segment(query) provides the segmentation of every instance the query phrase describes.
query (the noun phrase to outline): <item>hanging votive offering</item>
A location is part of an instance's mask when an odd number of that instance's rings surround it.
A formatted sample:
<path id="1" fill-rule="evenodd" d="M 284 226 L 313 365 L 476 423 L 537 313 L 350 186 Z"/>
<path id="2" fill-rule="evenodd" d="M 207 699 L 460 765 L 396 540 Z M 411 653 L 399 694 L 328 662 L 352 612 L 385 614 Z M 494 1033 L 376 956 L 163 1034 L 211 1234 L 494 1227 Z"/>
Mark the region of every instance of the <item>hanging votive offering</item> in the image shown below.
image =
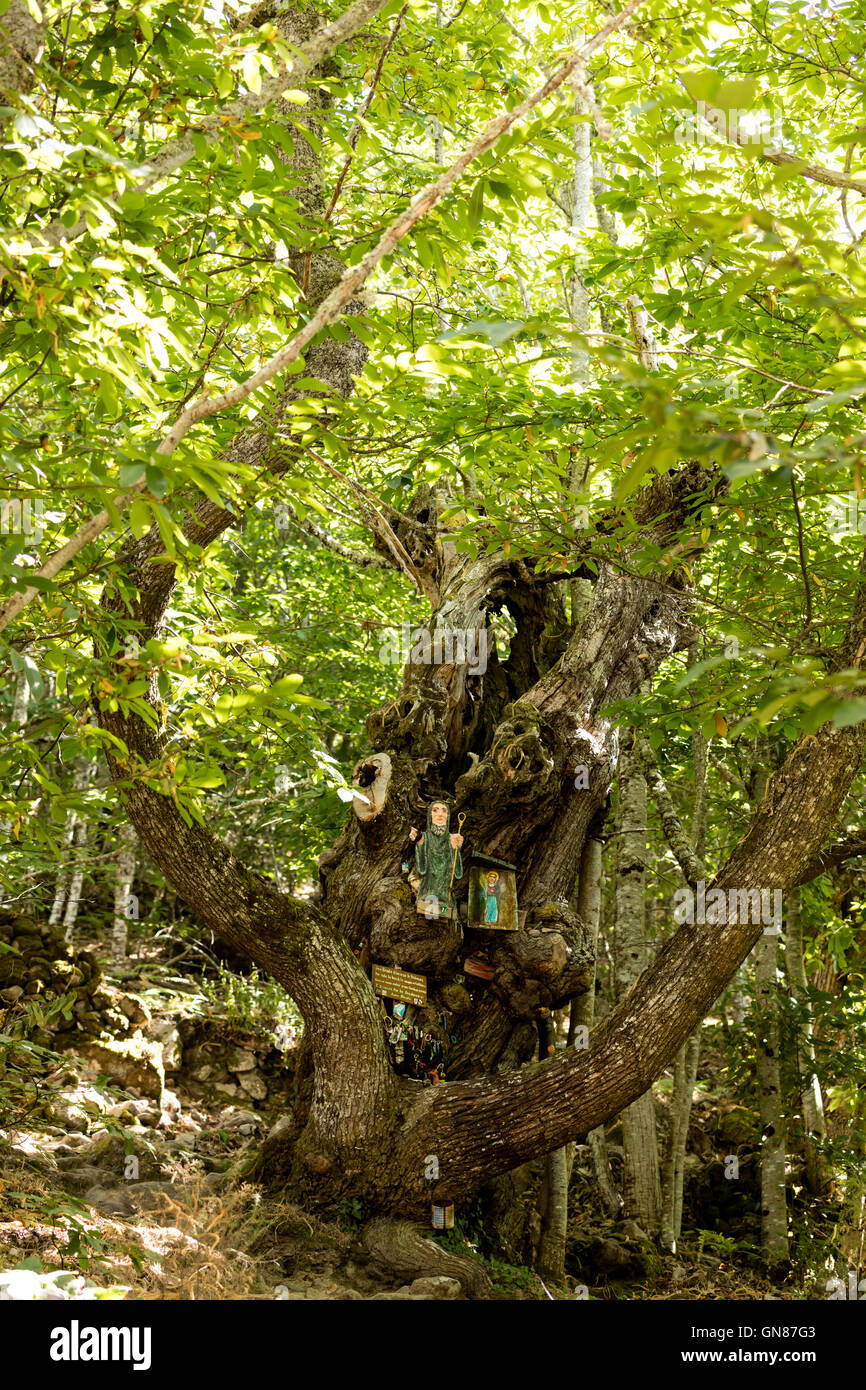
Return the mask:
<path id="1" fill-rule="evenodd" d="M 440 1203 L 434 1203 L 431 1208 L 432 1222 L 433 1229 L 442 1230 L 453 1229 L 454 1225 L 454 1205 L 451 1203 L 444 1204 Z"/>
<path id="2" fill-rule="evenodd" d="M 476 958 L 467 958 L 464 962 L 464 970 L 467 975 L 481 980 L 488 981 L 492 980 L 494 975 L 494 967 L 482 959 Z"/>

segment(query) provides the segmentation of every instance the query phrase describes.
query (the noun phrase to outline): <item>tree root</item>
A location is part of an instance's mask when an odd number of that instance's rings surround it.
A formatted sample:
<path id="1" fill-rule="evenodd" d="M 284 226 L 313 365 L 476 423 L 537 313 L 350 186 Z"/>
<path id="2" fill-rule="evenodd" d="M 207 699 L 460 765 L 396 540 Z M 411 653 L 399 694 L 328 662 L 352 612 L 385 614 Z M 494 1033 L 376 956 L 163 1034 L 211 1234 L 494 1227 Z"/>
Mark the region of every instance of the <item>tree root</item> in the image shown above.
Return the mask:
<path id="1" fill-rule="evenodd" d="M 364 1248 L 375 1260 L 399 1277 L 409 1282 L 420 1277 L 445 1276 L 457 1279 L 469 1297 L 475 1299 L 485 1299 L 491 1297 L 491 1285 L 483 1268 L 473 1260 L 445 1250 L 435 1242 L 420 1235 L 417 1227 L 409 1223 L 378 1219 L 367 1224 L 360 1236 Z"/>

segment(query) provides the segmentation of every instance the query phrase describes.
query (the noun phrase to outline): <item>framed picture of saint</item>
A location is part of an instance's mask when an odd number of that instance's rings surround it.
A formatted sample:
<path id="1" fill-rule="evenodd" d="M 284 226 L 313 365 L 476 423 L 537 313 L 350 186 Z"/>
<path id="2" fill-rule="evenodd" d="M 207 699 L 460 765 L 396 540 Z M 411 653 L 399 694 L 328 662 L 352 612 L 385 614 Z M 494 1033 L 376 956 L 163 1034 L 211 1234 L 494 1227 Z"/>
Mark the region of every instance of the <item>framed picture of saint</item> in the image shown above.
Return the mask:
<path id="1" fill-rule="evenodd" d="M 516 884 L 516 866 L 505 861 L 481 854 L 474 854 L 470 864 L 468 906 L 468 924 L 471 928 L 486 930 L 515 931 L 519 929 Z"/>

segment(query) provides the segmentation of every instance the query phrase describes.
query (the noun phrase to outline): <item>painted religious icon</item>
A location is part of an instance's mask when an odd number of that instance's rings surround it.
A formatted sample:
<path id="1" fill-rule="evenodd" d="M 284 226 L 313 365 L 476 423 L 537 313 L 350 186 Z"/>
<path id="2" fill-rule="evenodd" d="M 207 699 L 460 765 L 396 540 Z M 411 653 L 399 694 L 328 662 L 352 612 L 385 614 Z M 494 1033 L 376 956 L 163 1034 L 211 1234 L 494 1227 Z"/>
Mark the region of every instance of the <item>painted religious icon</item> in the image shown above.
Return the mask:
<path id="1" fill-rule="evenodd" d="M 482 854 L 474 854 L 470 865 L 468 926 L 475 928 L 493 930 L 516 931 L 519 926 L 518 919 L 515 865 Z"/>
<path id="2" fill-rule="evenodd" d="M 485 898 L 484 921 L 486 925 L 497 925 L 499 918 L 498 906 L 504 887 L 504 885 L 498 870 L 490 869 L 484 877 Z"/>
<path id="3" fill-rule="evenodd" d="M 410 840 L 415 843 L 415 869 L 419 881 L 416 900 L 416 911 L 430 918 L 445 917 L 449 915 L 452 884 L 463 876 L 463 866 L 460 852 L 464 836 L 450 831 L 450 809 L 444 800 L 432 802 L 428 809 L 426 830 L 421 834 L 414 826 L 409 833 Z"/>

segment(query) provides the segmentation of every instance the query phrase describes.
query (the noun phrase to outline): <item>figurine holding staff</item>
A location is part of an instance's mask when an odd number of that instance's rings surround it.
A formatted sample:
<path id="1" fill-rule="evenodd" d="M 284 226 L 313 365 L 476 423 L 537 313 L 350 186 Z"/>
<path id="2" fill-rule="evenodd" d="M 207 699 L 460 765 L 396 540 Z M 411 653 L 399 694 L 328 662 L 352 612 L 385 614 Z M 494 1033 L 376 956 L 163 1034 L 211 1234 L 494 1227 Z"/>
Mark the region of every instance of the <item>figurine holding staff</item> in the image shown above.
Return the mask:
<path id="1" fill-rule="evenodd" d="M 463 834 L 450 833 L 450 809 L 445 801 L 440 800 L 432 802 L 428 809 L 426 830 L 419 835 L 417 828 L 411 827 L 409 839 L 415 843 L 415 864 L 420 880 L 415 910 L 432 919 L 448 915 L 451 889 L 455 877 L 463 877 L 463 867 L 460 849 L 463 843 Z"/>

